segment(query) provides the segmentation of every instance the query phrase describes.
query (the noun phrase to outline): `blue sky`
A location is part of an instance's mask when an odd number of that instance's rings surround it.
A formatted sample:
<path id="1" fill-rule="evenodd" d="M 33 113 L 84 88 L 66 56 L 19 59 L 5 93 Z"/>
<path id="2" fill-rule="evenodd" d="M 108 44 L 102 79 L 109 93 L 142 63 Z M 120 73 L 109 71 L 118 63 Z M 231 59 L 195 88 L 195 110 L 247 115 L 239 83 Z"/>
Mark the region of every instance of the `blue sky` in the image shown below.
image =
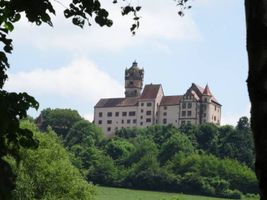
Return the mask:
<path id="1" fill-rule="evenodd" d="M 132 21 L 132 16 L 120 17 L 120 5 L 112 5 L 110 0 L 104 0 L 103 3 L 110 11 L 114 24 L 112 28 L 101 28 L 93 23 L 93 26 L 82 29 L 73 26 L 70 21 L 64 19 L 62 12 L 64 8 L 60 4 L 55 4 L 57 16 L 53 18 L 54 28 L 47 26 L 37 27 L 24 20 L 15 25 L 15 30 L 11 36 L 14 40 L 14 49 L 13 54 L 9 56 L 11 67 L 9 71 L 9 78 L 5 88 L 10 91 L 25 91 L 34 96 L 40 102 L 40 108 L 38 112 L 30 111 L 30 115 L 37 116 L 42 109 L 49 107 L 54 108 L 70 108 L 78 110 L 80 114 L 88 119 L 92 119 L 94 106 L 100 97 L 122 97 L 124 92 L 124 69 L 130 66 L 135 59 L 145 71 L 144 83 L 161 83 L 166 95 L 184 94 L 193 82 L 203 86 L 208 83 L 211 90 L 222 106 L 222 123 L 235 125 L 240 116 L 248 115 L 250 107 L 245 80 L 247 76 L 247 64 L 244 6 L 243 0 L 196 0 L 192 2 L 193 8 L 186 12 L 186 16 L 181 18 L 177 14 L 178 9 L 173 1 L 160 0 L 130 1 L 134 4 L 142 6 L 141 13 L 141 25 L 134 38 L 129 31 Z M 60 1 L 64 4 L 68 1 Z"/>

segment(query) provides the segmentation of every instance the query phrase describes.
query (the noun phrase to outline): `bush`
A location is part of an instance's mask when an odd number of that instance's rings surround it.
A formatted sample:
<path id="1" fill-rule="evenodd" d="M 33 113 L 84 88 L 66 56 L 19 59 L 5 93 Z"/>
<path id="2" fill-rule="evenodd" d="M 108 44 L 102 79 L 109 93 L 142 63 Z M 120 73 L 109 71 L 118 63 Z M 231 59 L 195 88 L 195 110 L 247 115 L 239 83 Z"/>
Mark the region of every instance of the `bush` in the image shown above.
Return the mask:
<path id="1" fill-rule="evenodd" d="M 234 199 L 241 199 L 242 197 L 242 193 L 240 191 L 236 190 L 227 190 L 223 193 L 225 194 L 221 197 L 227 198 Z"/>
<path id="2" fill-rule="evenodd" d="M 86 182 L 77 169 L 70 163 L 69 155 L 62 145 L 54 132 L 49 130 L 44 134 L 39 132 L 35 126 L 28 122 L 23 122 L 21 126 L 26 127 L 34 132 L 34 137 L 39 140 L 39 145 L 38 149 L 28 149 L 20 148 L 20 155 L 21 161 L 19 165 L 15 165 L 11 158 L 9 158 L 10 162 L 13 166 L 15 172 L 17 176 L 16 187 L 13 193 L 13 199 L 15 200 L 26 199 L 24 200 L 37 199 L 72 199 L 91 200 L 94 196 L 94 187 Z"/>

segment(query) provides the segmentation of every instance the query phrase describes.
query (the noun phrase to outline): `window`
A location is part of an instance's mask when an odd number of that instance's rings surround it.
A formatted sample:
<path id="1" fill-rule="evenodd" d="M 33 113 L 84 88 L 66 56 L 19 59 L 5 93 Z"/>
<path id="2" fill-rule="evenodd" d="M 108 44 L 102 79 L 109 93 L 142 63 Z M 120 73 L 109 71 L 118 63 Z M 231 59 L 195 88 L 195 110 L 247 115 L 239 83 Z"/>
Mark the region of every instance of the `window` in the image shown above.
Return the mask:
<path id="1" fill-rule="evenodd" d="M 182 108 L 185 109 L 186 107 L 186 103 L 182 103 Z"/>
<path id="2" fill-rule="evenodd" d="M 116 112 L 115 115 L 117 118 L 119 116 L 119 112 Z"/>
<path id="3" fill-rule="evenodd" d="M 164 111 L 163 116 L 166 116 L 167 114 L 167 112 L 165 112 Z"/>
<path id="4" fill-rule="evenodd" d="M 149 102 L 147 104 L 148 107 L 152 106 L 152 104 L 153 103 Z"/>
<path id="5" fill-rule="evenodd" d="M 127 112 L 122 112 L 122 116 L 127 116 Z"/>
<path id="6" fill-rule="evenodd" d="M 192 103 L 190 101 L 188 104 L 188 108 L 192 108 Z"/>
<path id="7" fill-rule="evenodd" d="M 130 113 L 129 111 L 129 116 L 135 116 L 136 114 L 136 112 L 135 111 L 131 111 Z"/>
<path id="8" fill-rule="evenodd" d="M 111 129 L 109 126 L 107 129 L 108 132 L 112 130 Z"/>
<path id="9" fill-rule="evenodd" d="M 99 112 L 99 117 L 102 117 L 103 115 L 103 113 L 101 112 Z"/>
<path id="10" fill-rule="evenodd" d="M 135 119 L 133 119 L 133 124 L 136 124 L 137 122 L 137 120 Z"/>
<path id="11" fill-rule="evenodd" d="M 131 122 L 131 120 L 129 118 L 127 121 L 127 124 L 130 124 Z"/>
<path id="12" fill-rule="evenodd" d="M 140 122 L 141 127 L 143 124 L 143 122 Z"/>
<path id="13" fill-rule="evenodd" d="M 140 119 L 143 119 L 143 116 L 140 116 Z"/>
<path id="14" fill-rule="evenodd" d="M 192 114 L 192 112 L 191 111 L 187 111 L 187 116 L 191 116 Z"/>
<path id="15" fill-rule="evenodd" d="M 183 117 L 186 116 L 186 111 L 182 111 L 182 115 Z"/>
<path id="16" fill-rule="evenodd" d="M 191 121 L 187 121 L 187 124 L 190 125 L 191 125 Z"/>
<path id="17" fill-rule="evenodd" d="M 141 106 L 144 106 L 144 103 L 141 103 Z"/>
<path id="18" fill-rule="evenodd" d="M 167 106 L 164 106 L 164 110 L 167 110 Z"/>
<path id="19" fill-rule="evenodd" d="M 214 121 L 216 121 L 216 116 L 214 116 Z"/>
<path id="20" fill-rule="evenodd" d="M 141 109 L 141 113 L 143 113 L 143 109 Z"/>
<path id="21" fill-rule="evenodd" d="M 214 110 L 215 109 L 216 112 L 217 107 L 215 106 Z"/>
<path id="22" fill-rule="evenodd" d="M 107 120 L 107 124 L 112 124 L 112 120 Z"/>
<path id="23" fill-rule="evenodd" d="M 203 113 L 203 117 L 206 117 L 206 113 Z"/>
<path id="24" fill-rule="evenodd" d="M 181 121 L 181 124 L 184 125 L 185 125 L 185 121 Z"/>
<path id="25" fill-rule="evenodd" d="M 163 120 L 163 124 L 167 124 L 167 119 L 165 117 Z"/>
<path id="26" fill-rule="evenodd" d="M 102 120 L 100 120 L 99 119 L 98 124 L 102 124 Z"/>
<path id="27" fill-rule="evenodd" d="M 107 115 L 108 117 L 112 117 L 112 112 L 108 112 Z"/>
<path id="28" fill-rule="evenodd" d="M 151 115 L 152 112 L 150 111 L 146 111 L 146 115 Z"/>
<path id="29" fill-rule="evenodd" d="M 121 123 L 124 124 L 124 120 L 122 120 Z"/>
<path id="30" fill-rule="evenodd" d="M 146 118 L 146 122 L 151 122 L 151 118 Z"/>

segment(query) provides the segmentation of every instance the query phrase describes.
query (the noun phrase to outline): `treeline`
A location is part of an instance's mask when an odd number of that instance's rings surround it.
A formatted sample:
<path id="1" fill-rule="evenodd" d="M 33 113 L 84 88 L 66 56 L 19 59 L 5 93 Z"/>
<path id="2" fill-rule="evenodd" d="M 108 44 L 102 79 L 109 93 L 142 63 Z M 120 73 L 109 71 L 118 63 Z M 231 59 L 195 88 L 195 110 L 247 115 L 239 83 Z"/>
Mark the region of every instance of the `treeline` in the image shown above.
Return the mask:
<path id="1" fill-rule="evenodd" d="M 16 158 L 9 156 L 5 158 L 11 165 L 13 170 L 16 175 L 16 185 L 11 197 L 7 199 L 20 200 L 30 200 L 34 199 L 53 200 L 63 200 L 67 199 L 80 200 L 93 200 L 95 196 L 94 186 L 88 183 L 77 168 L 72 164 L 69 153 L 64 147 L 58 136 L 49 127 L 45 132 L 41 133 L 35 124 L 28 120 L 24 120 L 19 124 L 23 128 L 32 131 L 34 140 L 38 140 L 38 148 L 31 149 L 22 147 L 19 149 L 19 153 Z M 20 141 L 24 141 L 22 137 Z M 19 162 L 14 162 L 19 159 Z M 28 134 L 32 134 L 29 131 Z"/>
<path id="2" fill-rule="evenodd" d="M 172 126 L 153 126 L 142 129 L 137 128 L 131 129 L 122 129 L 117 131 L 114 137 L 110 138 L 105 138 L 100 128 L 89 122 L 81 118 L 76 111 L 65 109 L 45 109 L 35 121 L 40 129 L 44 131 L 51 127 L 58 135 L 62 140 L 64 145 L 72 155 L 71 158 L 72 162 L 86 178 L 88 182 L 106 186 L 177 192 L 232 198 L 241 198 L 242 194 L 255 194 L 258 192 L 256 178 L 253 171 L 254 155 L 254 150 L 252 136 L 250 129 L 249 120 L 245 117 L 240 118 L 236 127 L 230 126 L 217 126 L 213 124 L 205 124 L 198 126 L 187 125 L 178 129 Z"/>

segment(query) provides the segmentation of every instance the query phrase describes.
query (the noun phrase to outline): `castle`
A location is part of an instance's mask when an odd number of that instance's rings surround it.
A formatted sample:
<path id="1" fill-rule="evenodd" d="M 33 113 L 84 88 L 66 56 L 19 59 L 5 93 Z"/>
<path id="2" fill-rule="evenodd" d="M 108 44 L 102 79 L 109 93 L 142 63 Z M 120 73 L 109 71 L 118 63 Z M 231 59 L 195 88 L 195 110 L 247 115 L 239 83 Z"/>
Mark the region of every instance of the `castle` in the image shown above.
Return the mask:
<path id="1" fill-rule="evenodd" d="M 144 75 L 144 69 L 139 69 L 137 62 L 134 62 L 130 68 L 125 70 L 125 98 L 116 98 L 100 99 L 94 108 L 94 120 L 95 124 L 102 128 L 107 137 L 113 135 L 117 129 L 135 127 L 147 127 L 155 124 L 166 125 L 171 124 L 178 127 L 184 124 L 191 124 L 214 123 L 219 125 L 221 120 L 221 105 L 213 95 L 207 85 L 203 88 L 193 83 L 184 95 L 165 96 L 161 84 L 146 84 L 142 92 Z"/>

